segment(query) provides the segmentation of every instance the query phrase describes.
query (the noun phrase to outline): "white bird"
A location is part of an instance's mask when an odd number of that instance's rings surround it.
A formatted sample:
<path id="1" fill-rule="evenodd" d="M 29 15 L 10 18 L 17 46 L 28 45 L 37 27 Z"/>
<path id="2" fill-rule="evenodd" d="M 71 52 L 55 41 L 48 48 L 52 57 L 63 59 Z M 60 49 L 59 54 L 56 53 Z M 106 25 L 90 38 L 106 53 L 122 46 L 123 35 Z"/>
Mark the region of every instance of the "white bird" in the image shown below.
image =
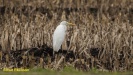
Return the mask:
<path id="1" fill-rule="evenodd" d="M 58 25 L 54 32 L 53 37 L 53 55 L 54 53 L 54 52 L 58 52 L 61 46 L 63 41 L 65 38 L 67 27 L 67 25 L 71 25 L 74 26 L 76 25 L 65 21 L 63 21 L 59 24 L 61 25 Z"/>

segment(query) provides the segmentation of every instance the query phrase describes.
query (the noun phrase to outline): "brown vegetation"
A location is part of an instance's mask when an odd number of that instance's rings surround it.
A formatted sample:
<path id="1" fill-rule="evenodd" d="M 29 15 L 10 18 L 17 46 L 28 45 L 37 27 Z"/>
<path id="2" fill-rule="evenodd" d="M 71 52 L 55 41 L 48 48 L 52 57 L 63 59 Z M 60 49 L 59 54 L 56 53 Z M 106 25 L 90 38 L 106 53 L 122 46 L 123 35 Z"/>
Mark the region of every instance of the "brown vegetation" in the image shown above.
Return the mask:
<path id="1" fill-rule="evenodd" d="M 6 67 L 11 67 L 11 65 L 14 67 L 33 67 L 36 65 L 45 68 L 57 69 L 61 69 L 65 66 L 72 66 L 76 68 L 76 69 L 88 71 L 92 68 L 96 68 L 101 70 L 122 71 L 129 70 L 133 70 L 133 0 L 64 0 L 66 1 L 60 0 L 25 0 L 19 1 L 21 0 L 12 0 L 8 1 L 4 0 L 0 0 L 1 1 L 0 14 L 0 43 L 1 49 L 0 56 L 1 68 Z M 69 22 L 75 23 L 77 26 L 73 28 L 68 26 L 68 33 L 66 37 L 65 43 L 69 45 L 68 47 L 69 53 L 60 51 L 57 56 L 58 58 L 53 61 L 52 54 L 51 56 L 52 50 L 52 36 L 53 32 L 56 27 L 62 20 L 66 20 Z"/>

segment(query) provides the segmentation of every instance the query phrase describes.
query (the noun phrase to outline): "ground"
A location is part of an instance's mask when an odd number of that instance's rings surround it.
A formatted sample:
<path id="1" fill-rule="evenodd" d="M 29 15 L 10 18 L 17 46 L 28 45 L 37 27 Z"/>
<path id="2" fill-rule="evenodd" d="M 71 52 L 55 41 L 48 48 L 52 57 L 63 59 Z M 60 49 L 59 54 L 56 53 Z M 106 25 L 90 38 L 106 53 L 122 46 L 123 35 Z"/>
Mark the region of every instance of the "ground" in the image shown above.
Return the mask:
<path id="1" fill-rule="evenodd" d="M 61 71 L 57 71 L 45 69 L 38 68 L 36 69 L 31 69 L 30 71 L 26 72 L 5 72 L 1 70 L 0 73 L 1 75 L 5 75 L 9 74 L 14 75 L 71 75 L 69 74 L 74 75 L 133 75 L 133 72 L 102 72 L 95 69 L 93 70 L 91 70 L 87 72 L 80 71 L 76 70 L 71 67 L 65 67 L 67 68 L 63 68 L 65 69 Z"/>

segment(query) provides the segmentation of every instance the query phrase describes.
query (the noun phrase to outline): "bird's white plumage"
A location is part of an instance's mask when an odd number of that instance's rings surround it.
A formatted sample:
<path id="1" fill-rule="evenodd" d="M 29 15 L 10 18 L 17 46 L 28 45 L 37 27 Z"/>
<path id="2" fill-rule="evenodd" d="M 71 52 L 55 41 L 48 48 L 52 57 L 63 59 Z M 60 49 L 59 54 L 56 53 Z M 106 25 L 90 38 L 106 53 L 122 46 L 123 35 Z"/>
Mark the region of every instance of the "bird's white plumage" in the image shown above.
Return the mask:
<path id="1" fill-rule="evenodd" d="M 63 21 L 59 24 L 61 25 L 58 25 L 54 32 L 53 37 L 53 55 L 54 53 L 54 52 L 58 52 L 65 38 L 67 27 L 67 25 L 70 25 L 74 26 L 76 25 L 65 21 Z"/>
<path id="2" fill-rule="evenodd" d="M 59 24 L 61 25 L 58 25 L 54 32 L 53 37 L 53 48 L 55 52 L 58 52 L 60 48 L 62 43 L 65 38 L 67 26 L 66 27 L 67 23 L 66 21 L 63 21 Z"/>

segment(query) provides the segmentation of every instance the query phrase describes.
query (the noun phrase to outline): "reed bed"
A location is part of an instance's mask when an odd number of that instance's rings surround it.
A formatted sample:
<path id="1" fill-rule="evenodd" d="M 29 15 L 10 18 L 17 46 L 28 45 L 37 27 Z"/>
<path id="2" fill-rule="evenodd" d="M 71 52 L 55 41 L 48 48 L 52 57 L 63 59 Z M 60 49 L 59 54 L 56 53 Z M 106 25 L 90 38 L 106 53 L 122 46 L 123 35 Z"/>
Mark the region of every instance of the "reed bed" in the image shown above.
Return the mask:
<path id="1" fill-rule="evenodd" d="M 19 63 L 24 64 L 20 67 L 24 67 L 28 63 L 33 63 L 34 67 L 36 62 L 35 63 L 35 58 L 38 59 L 38 65 L 43 66 L 43 68 L 61 69 L 65 66 L 72 66 L 79 70 L 87 71 L 93 68 L 96 68 L 103 71 L 133 71 L 133 7 L 133 0 L 95 0 L 97 1 L 89 0 L 70 0 L 66 1 L 58 0 L 39 0 L 36 2 L 28 0 L 30 2 L 25 2 L 20 5 L 15 4 L 16 0 L 11 0 L 10 4 L 6 5 L 6 1 L 2 3 L 6 7 L 1 7 L 0 24 L 0 43 L 3 54 L 1 52 L 1 62 L 3 65 L 4 56 L 6 60 L 4 62 L 8 62 L 5 66 L 9 66 L 9 61 L 12 61 L 13 65 L 19 62 Z M 52 57 L 48 54 L 46 58 L 45 55 L 40 56 L 39 58 L 34 56 L 34 53 L 29 55 L 24 53 L 36 47 L 38 51 L 40 48 L 46 52 L 52 49 L 52 35 L 56 27 L 62 20 L 74 23 L 78 26 L 74 27 L 68 27 L 68 31 L 65 40 L 63 44 L 63 50 L 68 50 L 73 52 L 73 58 L 68 52 L 68 57 L 61 56 L 60 53 L 55 61 L 51 61 Z M 25 49 L 27 51 L 20 53 L 21 60 L 16 60 L 14 54 L 12 57 L 11 51 L 16 52 Z M 4 54 L 4 52 L 9 52 L 9 54 L 7 53 Z M 9 59 L 14 58 L 14 61 Z M 40 47 L 45 45 L 47 47 Z M 34 60 L 29 60 L 33 58 Z M 16 55 L 19 56 L 19 54 Z"/>

